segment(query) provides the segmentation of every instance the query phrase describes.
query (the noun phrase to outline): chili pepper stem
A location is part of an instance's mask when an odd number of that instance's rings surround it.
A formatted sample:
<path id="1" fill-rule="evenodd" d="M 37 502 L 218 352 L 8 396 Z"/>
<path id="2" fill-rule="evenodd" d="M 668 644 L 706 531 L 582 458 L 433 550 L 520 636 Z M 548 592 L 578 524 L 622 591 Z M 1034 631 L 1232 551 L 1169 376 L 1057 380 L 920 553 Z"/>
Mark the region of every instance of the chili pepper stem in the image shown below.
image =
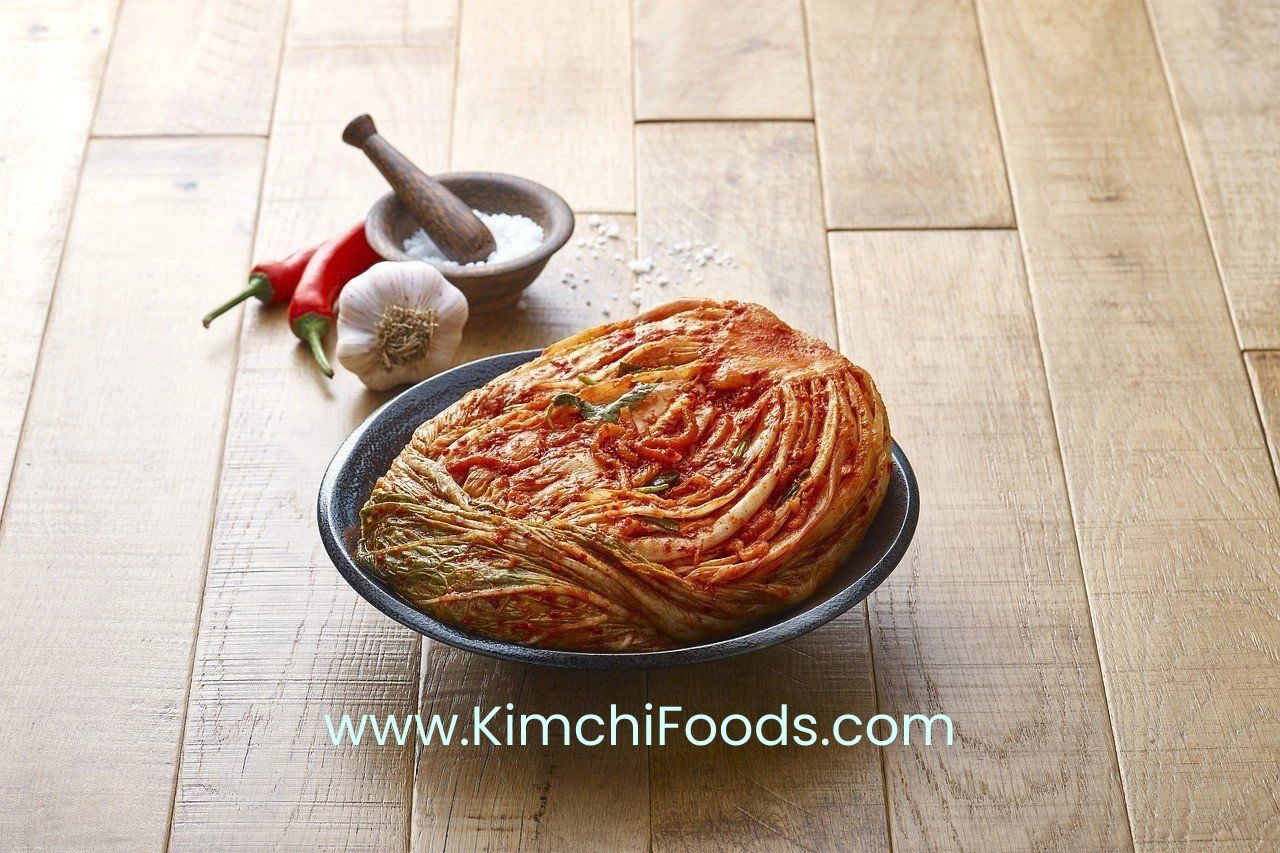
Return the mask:
<path id="1" fill-rule="evenodd" d="M 245 289 L 204 316 L 202 322 L 204 327 L 208 328 L 213 320 L 237 305 L 253 296 L 265 303 L 270 302 L 274 295 L 274 289 L 268 277 L 262 273 L 254 273 L 249 279 Z"/>
<path id="2" fill-rule="evenodd" d="M 307 313 L 295 320 L 293 324 L 293 330 L 296 336 L 309 345 L 313 356 L 325 375 L 331 379 L 334 375 L 334 371 L 323 348 L 323 339 L 329 328 L 330 324 L 329 319 L 315 313 Z"/>

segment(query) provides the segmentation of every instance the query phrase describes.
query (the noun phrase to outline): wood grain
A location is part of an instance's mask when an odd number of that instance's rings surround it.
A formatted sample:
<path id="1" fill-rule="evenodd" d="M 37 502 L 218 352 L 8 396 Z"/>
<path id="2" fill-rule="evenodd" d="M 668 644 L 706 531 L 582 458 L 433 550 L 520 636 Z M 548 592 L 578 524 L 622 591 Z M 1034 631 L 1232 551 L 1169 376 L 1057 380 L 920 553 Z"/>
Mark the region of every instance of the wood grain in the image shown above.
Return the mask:
<path id="1" fill-rule="evenodd" d="M 969 0 L 874 0 L 858 4 L 837 0 L 807 0 L 816 121 L 821 152 L 828 227 L 837 228 L 1004 227 L 1014 223 L 973 8 Z"/>
<path id="2" fill-rule="evenodd" d="M 413 845 L 414 851 L 475 850 L 576 850 L 647 851 L 649 847 L 649 805 L 645 746 L 564 745 L 561 724 L 550 723 L 551 746 L 542 746 L 542 727 L 535 721 L 529 727 L 530 746 L 494 746 L 487 742 L 447 747 L 432 745 L 420 750 L 417 764 Z M 565 715 L 571 722 L 584 714 L 595 714 L 608 721 L 611 704 L 621 713 L 643 716 L 645 675 L 638 673 L 569 672 L 493 661 L 426 641 L 420 705 L 423 714 L 460 715 L 460 726 L 469 725 L 478 706 L 483 718 L 494 707 L 501 709 L 489 728 L 499 738 L 504 737 L 507 714 L 514 716 L 514 732 L 520 737 L 520 714 Z M 588 726 L 584 731 L 589 738 L 608 731 Z M 620 739 L 631 735 L 625 723 L 620 729 Z"/>
<path id="3" fill-rule="evenodd" d="M 327 381 L 288 329 L 280 310 L 263 310 L 253 303 L 246 314 L 227 439 L 172 830 L 171 849 L 208 851 L 259 848 L 384 850 L 402 848 L 408 833 L 413 747 L 332 746 L 323 715 L 406 714 L 415 710 L 420 641 L 361 601 L 332 568 L 315 531 L 315 494 L 331 452 L 370 411 L 390 395 L 368 393 L 350 372 Z M 345 121 L 368 108 L 402 133 L 406 153 L 431 170 L 440 170 L 448 126 L 451 61 L 447 55 L 414 49 L 296 49 L 287 52 L 269 154 L 255 255 L 273 258 L 325 238 L 354 221 L 383 190 L 378 172 L 339 138 Z M 223 289 L 233 289 L 239 276 L 223 262 Z"/>
<path id="4" fill-rule="evenodd" d="M 553 4 L 532 0 L 465 0 L 461 22 L 452 169 L 511 172 L 543 183 L 562 195 L 576 211 L 627 212 L 634 211 L 629 3 L 625 0 L 559 0 Z"/>
<path id="5" fill-rule="evenodd" d="M 1273 469 L 1280 477 L 1280 352 L 1269 351 L 1245 353 L 1246 360 L 1272 459 Z"/>
<path id="6" fill-rule="evenodd" d="M 1274 690 L 1280 671 L 1280 504 L 1150 30 L 1140 3 L 1094 0 L 1066 7 L 1043 0 L 1015 5 L 981 0 L 979 7 L 1081 551 L 1090 590 L 1135 841 L 1139 848 L 1228 845 L 1266 849 L 1280 839 L 1280 779 L 1272 772 L 1280 761 L 1280 695 Z"/>
<path id="7" fill-rule="evenodd" d="M 233 358 L 235 330 L 228 326 L 200 339 L 197 318 L 225 287 L 218 269 L 247 259 L 264 147 L 261 140 L 100 140 L 90 145 L 19 452 L 0 541 L 0 619 L 5 639 L 0 645 L 0 706 L 15 733 L 0 756 L 0 836 L 10 848 L 155 850 L 164 845 L 182 722 Z"/>
<path id="8" fill-rule="evenodd" d="M 1174 94 L 1175 104 L 1242 347 L 1280 349 L 1280 246 L 1276 238 L 1280 212 L 1280 30 L 1280 9 L 1273 3 L 1258 3 L 1247 0 L 1149 0 L 1148 4 Z"/>
<path id="9" fill-rule="evenodd" d="M 638 126 L 638 256 L 649 258 L 671 281 L 666 285 L 638 280 L 642 308 L 687 295 L 752 300 L 765 305 L 787 322 L 835 344 L 835 325 L 813 127 L 798 123 L 681 123 Z M 715 245 L 717 255 L 728 254 L 731 264 L 684 265 L 670 251 L 674 244 L 695 241 Z"/>
<path id="10" fill-rule="evenodd" d="M 847 356 L 870 371 L 886 401 L 894 433 L 909 455 L 924 495 L 918 531 L 907 559 L 871 598 L 872 636 L 879 696 L 884 714 L 947 714 L 959 733 L 952 748 L 916 746 L 884 750 L 894 845 L 899 850 L 1121 850 L 1131 845 L 1101 676 L 1016 233 L 1004 231 L 890 232 L 830 235 L 841 336 Z"/>
<path id="11" fill-rule="evenodd" d="M 3 507 L 65 236 L 116 9 L 115 0 L 92 3 L 8 2 L 0 6 L 0 236 L 0 295 L 4 308 L 0 312 L 0 503 Z"/>
<path id="12" fill-rule="evenodd" d="M 636 114 L 638 120 L 703 119 L 810 119 L 812 114 L 801 0 L 640 0 L 635 5 Z"/>
<path id="13" fill-rule="evenodd" d="M 642 250 L 671 267 L 659 246 L 690 240 L 712 241 L 733 256 L 735 267 L 704 267 L 702 283 L 683 273 L 676 284 L 643 287 L 646 306 L 687 294 L 753 300 L 767 305 L 787 321 L 834 343 L 835 329 L 813 130 L 806 124 L 732 123 L 639 125 L 638 221 Z M 650 785 L 653 843 L 659 849 L 739 850 L 820 849 L 888 849 L 880 755 L 866 743 L 854 747 L 772 748 L 756 744 L 733 748 L 718 743 L 702 748 L 677 741 L 651 751 Z M 857 713 L 865 719 L 876 713 L 864 609 L 860 607 L 826 627 L 787 644 L 738 659 L 686 669 L 650 673 L 648 701 L 655 706 L 682 706 L 685 716 L 703 712 L 719 718 L 736 712 L 753 718 L 788 705 L 792 713 L 810 713 L 827 726 L 839 713 Z"/>
<path id="14" fill-rule="evenodd" d="M 288 33 L 289 42 L 296 46 L 320 47 L 363 46 L 372 47 L 429 46 L 452 52 L 456 34 L 458 0 L 363 0 L 358 5 L 342 0 L 291 0 Z"/>
<path id="15" fill-rule="evenodd" d="M 238 0 L 234 2 L 207 2 L 196 0 L 131 0 L 122 7 L 94 126 L 95 135 L 202 134 L 266 134 L 269 127 L 288 0 Z"/>

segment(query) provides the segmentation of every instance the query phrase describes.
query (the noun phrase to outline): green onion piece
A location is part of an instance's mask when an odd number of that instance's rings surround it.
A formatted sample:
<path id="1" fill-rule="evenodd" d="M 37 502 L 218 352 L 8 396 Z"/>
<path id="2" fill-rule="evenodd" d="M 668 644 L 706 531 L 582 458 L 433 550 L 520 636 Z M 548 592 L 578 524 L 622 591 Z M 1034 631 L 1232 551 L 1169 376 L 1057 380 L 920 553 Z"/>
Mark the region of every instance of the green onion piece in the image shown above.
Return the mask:
<path id="1" fill-rule="evenodd" d="M 576 394 L 564 392 L 552 397 L 551 406 L 568 406 L 577 408 L 584 419 L 617 423 L 622 410 L 633 406 L 649 395 L 656 386 L 651 384 L 639 384 L 613 402 L 605 406 L 598 406 L 584 400 Z"/>
<path id="2" fill-rule="evenodd" d="M 672 532 L 678 532 L 680 528 L 678 521 L 673 519 L 643 516 L 637 516 L 641 520 L 665 531 Z"/>
<path id="3" fill-rule="evenodd" d="M 568 406 L 580 409 L 585 405 L 584 401 L 577 395 L 572 393 L 565 392 L 555 395 L 552 399 L 550 406 Z"/>
<path id="4" fill-rule="evenodd" d="M 752 441 L 752 436 L 746 435 L 735 447 L 732 454 L 732 458 L 737 459 L 744 456 Z"/>
<path id="5" fill-rule="evenodd" d="M 645 486 L 638 488 L 636 491 L 649 494 L 657 494 L 662 492 L 671 487 L 679 478 L 678 472 L 670 471 L 661 474 L 654 478 L 652 482 Z"/>
<path id="6" fill-rule="evenodd" d="M 635 373 L 642 372 L 647 369 L 647 368 L 626 362 L 626 361 L 619 362 L 618 376 L 623 377 Z"/>
<path id="7" fill-rule="evenodd" d="M 809 469 L 805 469 L 798 474 L 780 500 L 779 504 L 785 503 L 797 494 L 803 481 L 809 476 Z"/>

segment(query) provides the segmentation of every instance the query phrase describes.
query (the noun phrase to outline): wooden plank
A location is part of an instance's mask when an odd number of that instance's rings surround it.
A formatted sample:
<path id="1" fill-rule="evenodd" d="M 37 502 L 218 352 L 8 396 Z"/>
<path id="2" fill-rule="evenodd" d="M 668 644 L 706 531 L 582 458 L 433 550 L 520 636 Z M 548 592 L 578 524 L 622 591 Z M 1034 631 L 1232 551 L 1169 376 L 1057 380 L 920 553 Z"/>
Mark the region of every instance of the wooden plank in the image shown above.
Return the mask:
<path id="1" fill-rule="evenodd" d="M 233 361 L 235 330 L 229 325 L 200 338 L 196 318 L 227 286 L 220 271 L 247 258 L 265 143 L 244 138 L 213 140 L 102 140 L 89 145 L 82 181 L 0 536 L 0 620 L 6 636 L 0 647 L 0 703 L 15 737 L 0 756 L 0 837 L 16 848 L 154 850 L 164 846 L 170 805 Z"/>
<path id="2" fill-rule="evenodd" d="M 1280 714 L 1280 657 L 1280 504 L 1146 16 L 1140 4 L 1124 0 L 1090 0 L 1067 7 L 1044 0 L 1014 5 L 981 0 L 979 7 L 1047 368 L 1084 568 L 1088 580 L 1135 842 L 1141 848 L 1239 843 L 1266 848 L 1280 839 L 1276 811 L 1280 734 L 1272 723 Z"/>
<path id="3" fill-rule="evenodd" d="M 371 410 L 390 395 L 368 394 L 354 376 L 344 371 L 327 381 L 290 333 L 280 310 L 258 310 L 255 303 L 247 312 L 232 404 L 173 824 L 172 849 L 204 851 L 261 848 L 386 850 L 403 848 L 408 833 L 413 747 L 331 746 L 323 715 L 406 714 L 414 710 L 419 660 L 419 638 L 366 606 L 333 569 L 315 532 L 315 491 L 332 451 Z M 299 49 L 287 52 L 269 154 L 255 255 L 272 258 L 323 239 L 356 220 L 385 186 L 363 157 L 338 139 L 345 120 L 365 109 L 374 113 L 410 157 L 432 171 L 441 169 L 447 135 L 452 61 L 447 54 L 409 48 Z M 222 289 L 232 287 L 235 276 L 227 273 Z"/>
<path id="4" fill-rule="evenodd" d="M 635 4 L 636 106 L 638 120 L 703 119 L 810 119 L 812 114 L 801 0 L 642 0 Z"/>
<path id="5" fill-rule="evenodd" d="M 647 284 L 641 288 L 646 306 L 691 294 L 753 300 L 767 305 L 787 321 L 834 343 L 836 335 L 813 131 L 808 124 L 732 123 L 642 124 L 638 126 L 638 221 L 642 250 L 671 267 L 660 247 L 687 241 L 709 241 L 732 256 L 734 266 L 703 266 L 701 283 L 689 272 L 670 285 Z M 883 850 L 888 846 L 880 756 L 871 746 L 774 749 L 760 745 L 695 747 L 681 741 L 650 751 L 653 844 L 664 849 L 840 849 Z M 655 706 L 682 706 L 685 714 L 706 713 L 718 718 L 737 712 L 753 718 L 788 705 L 792 714 L 810 713 L 825 726 L 842 713 L 859 713 L 865 720 L 876 713 L 864 609 L 860 607 L 825 628 L 781 646 L 745 657 L 690 669 L 650 673 L 648 701 Z"/>
<path id="6" fill-rule="evenodd" d="M 1271 351 L 1245 353 L 1246 360 L 1272 459 L 1273 468 L 1280 476 L 1280 352 Z"/>
<path id="7" fill-rule="evenodd" d="M 871 600 L 872 636 L 880 701 L 886 713 L 947 714 L 963 732 L 952 748 L 893 748 L 884 750 L 895 850 L 1014 849 L 1121 850 L 1131 846 L 1101 675 L 1016 233 L 1006 231 L 832 233 L 831 245 L 841 337 L 850 358 L 870 370 L 884 396 L 895 434 L 909 455 L 926 499 L 911 553 Z"/>
<path id="8" fill-rule="evenodd" d="M 1280 261 L 1276 232 L 1280 216 L 1280 139 L 1280 15 L 1274 3 L 1256 3 L 1245 0 L 1151 0 L 1148 4 L 1174 95 L 1174 100 L 1241 344 L 1247 348 L 1280 348 L 1280 285 L 1276 284 Z"/>
<path id="9" fill-rule="evenodd" d="M 813 130 L 808 124 L 763 123 L 686 123 L 637 126 L 639 214 L 637 254 L 650 259 L 671 282 L 662 286 L 653 275 L 636 283 L 645 308 L 683 296 L 710 296 L 758 301 L 789 323 L 828 341 L 835 343 L 834 315 Z M 728 255 L 729 264 L 688 265 L 667 251 L 684 242 L 714 245 L 717 255 Z"/>
<path id="10" fill-rule="evenodd" d="M 413 851 L 477 850 L 574 850 L 649 851 L 649 814 L 646 747 L 642 746 L 563 746 L 560 725 L 551 725 L 551 745 L 499 746 L 477 742 L 462 746 L 429 745 L 420 751 L 416 781 Z M 519 714 L 564 714 L 571 722 L 585 714 L 595 714 L 608 721 L 611 703 L 622 713 L 643 716 L 645 677 L 639 673 L 570 672 L 491 661 L 429 641 L 425 645 L 420 707 L 423 714 L 458 715 L 460 731 L 471 723 L 477 706 L 483 718 L 494 708 L 500 709 L 490 728 L 497 737 L 504 737 L 506 714 L 514 715 L 519 738 Z M 541 727 L 534 723 L 529 729 L 530 738 L 541 738 Z M 624 724 L 619 737 L 628 737 L 630 731 Z M 601 732 L 587 726 L 588 738 Z"/>
<path id="11" fill-rule="evenodd" d="M 32 1 L 0 4 L 0 168 L 0 297 L 5 307 L 0 313 L 0 507 L 3 507 L 61 252 L 115 15 L 115 0 L 87 3 Z"/>
<path id="12" fill-rule="evenodd" d="M 94 126 L 95 135 L 202 134 L 266 134 L 269 126 L 288 0 L 242 0 L 210 3 L 199 0 L 129 0 L 122 7 Z"/>
<path id="13" fill-rule="evenodd" d="M 288 33 L 289 42 L 296 46 L 390 46 L 433 45 L 452 52 L 455 40 L 458 0 L 363 0 L 357 8 L 345 0 L 292 0 Z"/>
<path id="14" fill-rule="evenodd" d="M 886 0 L 851 4 L 842 0 L 808 0 L 809 34 L 817 127 L 821 155 L 828 227 L 837 228 L 1011 227 L 1013 216 L 973 10 L 968 0 L 942 2 Z"/>
<path id="15" fill-rule="evenodd" d="M 413 851 L 501 849 L 648 850 L 649 836 L 647 753 L 643 747 L 495 747 L 486 743 L 468 747 L 429 745 L 419 751 L 414 789 Z M 633 309 L 626 300 L 632 275 L 622 260 L 632 258 L 635 225 L 632 216 L 605 216 L 598 223 L 618 225 L 619 235 L 594 251 L 577 243 L 599 236 L 589 217 L 579 216 L 572 239 L 514 309 L 470 316 L 456 361 L 461 363 L 492 354 L 542 346 L 605 320 Z M 607 719 L 610 703 L 624 713 L 642 714 L 645 682 L 643 674 L 569 673 L 492 661 L 426 641 L 419 702 L 422 714 L 459 715 L 459 727 L 470 722 L 476 706 L 488 710 L 511 702 L 514 714 L 600 714 Z M 607 820 L 583 820 L 584 815 L 608 815 Z M 574 273 L 566 283 L 564 270 Z M 500 721 L 493 731 L 504 731 Z"/>
<path id="16" fill-rule="evenodd" d="M 461 24 L 452 169 L 512 172 L 544 183 L 564 196 L 576 211 L 625 212 L 634 211 L 631 82 L 631 46 L 629 0 L 560 0 L 554 4 L 534 0 L 464 0 Z"/>

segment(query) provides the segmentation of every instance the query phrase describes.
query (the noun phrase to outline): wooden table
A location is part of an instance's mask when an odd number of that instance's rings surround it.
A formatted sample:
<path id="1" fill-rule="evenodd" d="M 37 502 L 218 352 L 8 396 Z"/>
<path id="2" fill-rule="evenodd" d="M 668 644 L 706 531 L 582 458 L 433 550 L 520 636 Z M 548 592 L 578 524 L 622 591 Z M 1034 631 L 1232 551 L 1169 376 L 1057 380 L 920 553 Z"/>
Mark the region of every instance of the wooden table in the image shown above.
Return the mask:
<path id="1" fill-rule="evenodd" d="M 1275 475 L 1280 413 L 1280 12 L 1274 0 L 946 0 L 375 0 L 9 0 L 0 7 L 0 260 L 0 726 L 0 847 L 65 850 L 434 849 L 1275 850 L 1280 839 L 1280 512 Z M 239 284 L 248 264 L 313 242 L 356 220 L 382 189 L 376 172 L 338 138 L 345 120 L 363 111 L 429 171 L 478 168 L 521 173 L 559 189 L 579 212 L 620 225 L 624 259 L 684 240 L 713 240 L 735 263 L 640 291 L 644 306 L 687 292 L 757 300 L 834 344 L 873 373 L 920 480 L 925 505 L 911 556 L 865 606 L 797 642 L 723 664 L 644 674 L 576 674 L 504 665 L 420 641 L 360 601 L 325 560 L 313 520 L 316 484 L 333 448 L 384 397 L 366 393 L 350 373 L 325 381 L 274 311 L 251 308 L 201 331 L 196 319 Z M 817 715 L 947 713 L 957 726 L 953 747 L 378 748 L 330 746 L 323 714 L 469 712 L 510 701 L 524 711 L 583 713 L 665 704 L 714 715 L 793 708 Z M 608 252 L 567 248 L 514 312 L 472 321 L 460 360 L 539 344 L 632 310 L 633 275 Z M 592 279 L 574 290 L 559 282 L 564 266 Z"/>

